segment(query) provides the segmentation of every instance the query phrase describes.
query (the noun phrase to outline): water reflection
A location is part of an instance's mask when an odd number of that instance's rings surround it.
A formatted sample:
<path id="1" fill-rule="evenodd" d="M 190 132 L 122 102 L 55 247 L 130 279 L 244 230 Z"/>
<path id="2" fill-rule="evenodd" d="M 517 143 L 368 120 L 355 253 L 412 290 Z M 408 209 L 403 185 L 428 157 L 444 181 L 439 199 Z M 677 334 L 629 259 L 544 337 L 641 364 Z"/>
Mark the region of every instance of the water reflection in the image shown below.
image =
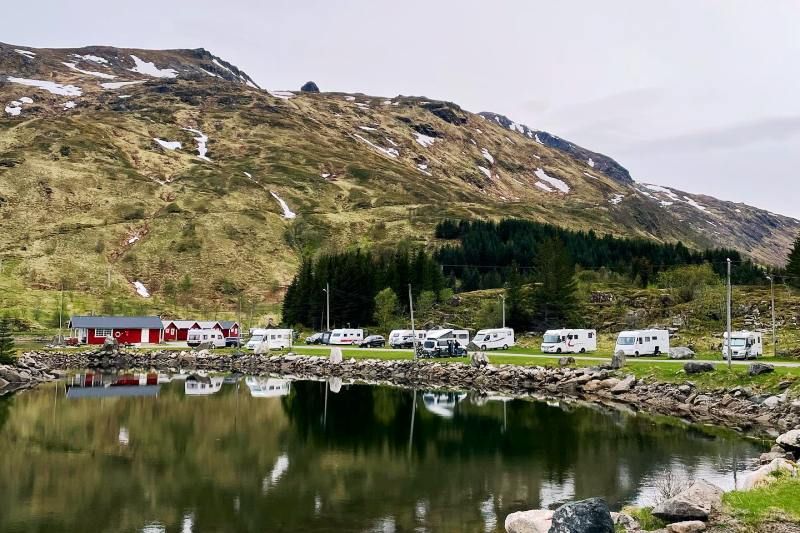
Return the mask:
<path id="1" fill-rule="evenodd" d="M 654 484 L 662 471 L 671 470 L 733 486 L 733 469 L 748 466 L 761 450 L 751 442 L 725 435 L 713 436 L 680 423 L 605 411 L 593 406 L 526 401 L 506 397 L 437 390 L 414 391 L 347 383 L 336 377 L 322 382 L 292 381 L 282 378 L 201 375 L 165 376 L 146 374 L 84 375 L 0 401 L 0 531 L 86 531 L 86 517 L 91 516 L 91 531 L 99 531 L 500 531 L 507 512 L 534 507 L 553 507 L 571 499 L 602 495 L 615 507 L 652 498 Z M 135 394 L 121 391 L 143 391 L 157 386 L 157 394 Z M 82 396 L 79 391 L 107 391 Z"/>

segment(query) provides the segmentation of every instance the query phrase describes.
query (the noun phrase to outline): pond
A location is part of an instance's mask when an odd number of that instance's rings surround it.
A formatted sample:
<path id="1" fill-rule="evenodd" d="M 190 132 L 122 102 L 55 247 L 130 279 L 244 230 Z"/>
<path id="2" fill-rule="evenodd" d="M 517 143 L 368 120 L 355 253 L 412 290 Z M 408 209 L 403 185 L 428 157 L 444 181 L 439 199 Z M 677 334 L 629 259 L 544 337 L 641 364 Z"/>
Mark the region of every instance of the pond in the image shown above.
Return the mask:
<path id="1" fill-rule="evenodd" d="M 764 449 L 759 443 L 723 432 L 706 432 L 676 421 L 607 410 L 583 404 L 478 395 L 472 392 L 419 391 L 372 385 L 231 376 L 101 375 L 79 374 L 67 381 L 42 387 L 0 400 L 0 531 L 116 532 L 413 531 L 503 531 L 504 516 L 513 511 L 544 507 L 591 496 L 604 496 L 613 508 L 652 501 L 665 471 L 709 480 L 730 489 Z"/>

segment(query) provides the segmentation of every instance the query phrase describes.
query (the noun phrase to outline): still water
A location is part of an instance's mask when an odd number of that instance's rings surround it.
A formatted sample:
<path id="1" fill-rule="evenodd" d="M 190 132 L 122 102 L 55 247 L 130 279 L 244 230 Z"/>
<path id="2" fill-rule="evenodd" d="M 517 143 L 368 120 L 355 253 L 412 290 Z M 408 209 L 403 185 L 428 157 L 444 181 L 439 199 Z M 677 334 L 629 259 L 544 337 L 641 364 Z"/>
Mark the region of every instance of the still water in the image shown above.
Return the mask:
<path id="1" fill-rule="evenodd" d="M 603 495 L 615 509 L 632 502 L 647 503 L 654 495 L 654 481 L 666 470 L 708 479 L 730 489 L 741 471 L 751 465 L 763 447 L 732 435 L 712 435 L 679 423 L 605 411 L 591 407 L 470 394 L 324 382 L 294 381 L 273 378 L 136 375 L 97 376 L 80 374 L 65 383 L 53 384 L 0 400 L 0 530 L 4 532 L 161 532 L 372 531 L 503 531 L 504 516 L 516 510 L 554 506 L 573 499 Z"/>

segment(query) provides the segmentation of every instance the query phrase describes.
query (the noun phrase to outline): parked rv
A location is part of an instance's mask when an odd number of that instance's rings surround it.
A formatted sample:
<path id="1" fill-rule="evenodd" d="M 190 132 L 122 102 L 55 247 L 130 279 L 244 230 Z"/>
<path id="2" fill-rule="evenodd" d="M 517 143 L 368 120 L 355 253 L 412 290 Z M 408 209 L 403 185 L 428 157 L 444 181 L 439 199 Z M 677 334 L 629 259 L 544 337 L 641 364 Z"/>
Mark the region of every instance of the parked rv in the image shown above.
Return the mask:
<path id="1" fill-rule="evenodd" d="M 267 349 L 286 349 L 291 347 L 293 342 L 293 329 L 265 329 L 260 331 L 260 335 L 254 335 L 246 345 L 247 349 L 255 350 L 260 344 L 265 344 Z"/>
<path id="2" fill-rule="evenodd" d="M 187 336 L 187 345 L 190 347 L 196 347 L 204 343 L 210 344 L 212 348 L 224 348 L 226 345 L 225 337 L 221 331 L 217 329 L 189 329 Z"/>
<path id="3" fill-rule="evenodd" d="M 756 359 L 763 355 L 762 333 L 747 331 L 732 331 L 730 343 L 726 331 L 723 335 L 723 344 L 722 353 L 723 359 L 727 360 L 729 351 L 732 359 Z"/>
<path id="4" fill-rule="evenodd" d="M 597 351 L 597 335 L 595 330 L 591 329 L 558 329 L 556 330 L 547 330 L 544 335 L 540 350 L 544 353 L 582 353 Z"/>
<path id="5" fill-rule="evenodd" d="M 251 328 L 250 331 L 251 336 L 245 346 L 246 350 L 254 350 L 264 339 L 267 330 L 263 328 Z"/>
<path id="6" fill-rule="evenodd" d="M 342 328 L 332 330 L 328 344 L 333 345 L 351 345 L 356 344 L 362 341 L 364 337 L 363 329 L 356 329 Z"/>
<path id="7" fill-rule="evenodd" d="M 427 332 L 424 330 L 391 330 L 389 337 L 389 345 L 393 348 L 412 348 L 414 345 L 414 336 L 416 333 L 416 341 L 418 345 L 422 343 L 425 340 Z"/>
<path id="8" fill-rule="evenodd" d="M 625 356 L 655 355 L 664 354 L 668 354 L 670 349 L 669 334 L 668 330 L 649 329 L 647 330 L 637 330 L 620 332 L 617 339 L 614 353 L 622 352 Z"/>
<path id="9" fill-rule="evenodd" d="M 427 330 L 426 335 L 426 339 L 456 339 L 461 345 L 466 346 L 470 341 L 470 335 L 468 330 L 440 328 L 438 329 Z"/>
<path id="10" fill-rule="evenodd" d="M 496 328 L 494 329 L 486 329 L 478 331 L 472 341 L 472 343 L 479 347 L 483 351 L 495 349 L 502 349 L 506 350 L 515 345 L 514 329 L 510 328 Z"/>
<path id="11" fill-rule="evenodd" d="M 465 330 L 441 329 L 427 331 L 426 338 L 418 349 L 418 354 L 422 357 L 462 357 L 467 355 L 466 345 L 469 343 L 469 332 Z"/>

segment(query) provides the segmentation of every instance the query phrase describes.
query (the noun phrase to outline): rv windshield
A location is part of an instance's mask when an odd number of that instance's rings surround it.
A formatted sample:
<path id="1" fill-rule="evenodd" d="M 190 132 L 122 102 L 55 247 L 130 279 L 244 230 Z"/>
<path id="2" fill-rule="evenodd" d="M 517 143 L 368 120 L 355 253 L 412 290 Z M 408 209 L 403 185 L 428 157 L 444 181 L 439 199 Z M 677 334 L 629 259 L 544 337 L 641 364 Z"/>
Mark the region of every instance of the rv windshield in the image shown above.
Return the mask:
<path id="1" fill-rule="evenodd" d="M 436 342 L 432 340 L 426 340 L 423 345 L 425 349 L 426 348 L 433 348 L 436 346 Z"/>
<path id="2" fill-rule="evenodd" d="M 261 335 L 255 335 L 251 337 L 250 341 L 258 342 L 263 340 L 265 336 Z"/>
<path id="3" fill-rule="evenodd" d="M 617 341 L 618 346 L 619 345 L 634 345 L 636 340 L 636 337 L 619 337 Z"/>
<path id="4" fill-rule="evenodd" d="M 558 335 L 554 335 L 550 334 L 552 335 L 544 335 L 543 340 L 544 343 L 556 343 L 560 342 L 560 336 Z"/>
<path id="5" fill-rule="evenodd" d="M 732 338 L 730 342 L 730 346 L 735 347 L 741 347 L 745 346 L 746 340 L 743 338 Z"/>

